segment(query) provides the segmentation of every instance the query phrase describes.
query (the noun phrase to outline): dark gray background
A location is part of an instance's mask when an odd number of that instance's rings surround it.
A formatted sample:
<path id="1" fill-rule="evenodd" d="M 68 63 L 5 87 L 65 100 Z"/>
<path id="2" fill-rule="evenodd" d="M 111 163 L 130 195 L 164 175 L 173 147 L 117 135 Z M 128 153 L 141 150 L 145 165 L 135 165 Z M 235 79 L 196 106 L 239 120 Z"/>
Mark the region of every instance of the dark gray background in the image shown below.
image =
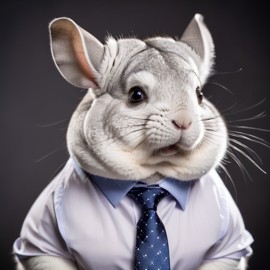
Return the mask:
<path id="1" fill-rule="evenodd" d="M 1 35 L 0 46 L 0 117 L 1 121 L 0 144 L 1 153 L 0 168 L 1 175 L 0 200 L 1 211 L 0 226 L 0 261 L 1 269 L 13 269 L 10 253 L 13 241 L 18 237 L 23 219 L 34 200 L 68 158 L 65 146 L 65 133 L 69 118 L 84 93 L 66 83 L 58 73 L 51 59 L 49 47 L 48 28 L 49 21 L 56 17 L 65 16 L 73 18 L 76 22 L 103 41 L 107 33 L 117 36 L 125 36 L 136 35 L 141 38 L 159 34 L 180 36 L 183 31 L 196 12 L 202 13 L 213 36 L 216 47 L 216 72 L 230 72 L 216 75 L 209 80 L 222 85 L 233 91 L 233 95 L 218 85 L 207 84 L 204 91 L 223 112 L 229 124 L 254 126 L 266 129 L 269 128 L 269 61 L 269 29 L 267 25 L 269 21 L 269 10 L 257 1 L 251 3 L 236 1 L 231 3 L 218 1 L 113 1 L 107 0 L 89 1 L 50 1 L 8 1 L 0 6 Z M 239 157 L 251 175 L 251 179 L 243 176 L 240 169 L 232 161 L 227 164 L 235 186 L 224 175 L 224 181 L 232 193 L 243 215 L 247 227 L 256 240 L 253 245 L 254 255 L 250 262 L 250 270 L 266 269 L 270 239 L 269 234 L 269 190 L 270 186 L 269 178 L 249 163 L 244 157 Z M 264 162 L 263 167 L 269 174 L 269 149 L 246 141 L 252 149 L 256 150 Z M 234 122 L 238 119 L 251 117 L 263 111 L 268 114 L 266 118 L 256 121 Z M 270 141 L 268 132 L 249 131 Z M 259 102 L 265 98 L 265 102 L 258 106 L 249 110 L 242 110 Z M 234 106 L 229 112 L 225 109 Z M 234 72 L 241 68 L 242 72 Z"/>

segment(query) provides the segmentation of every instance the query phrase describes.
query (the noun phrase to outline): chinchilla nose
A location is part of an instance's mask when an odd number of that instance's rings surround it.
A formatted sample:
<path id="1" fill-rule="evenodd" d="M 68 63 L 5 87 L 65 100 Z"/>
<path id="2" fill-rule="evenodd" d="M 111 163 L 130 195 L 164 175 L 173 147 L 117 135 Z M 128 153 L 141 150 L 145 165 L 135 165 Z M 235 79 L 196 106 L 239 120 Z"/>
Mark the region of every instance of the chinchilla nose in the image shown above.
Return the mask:
<path id="1" fill-rule="evenodd" d="M 186 110 L 184 110 L 176 113 L 172 118 L 172 123 L 175 128 L 179 130 L 185 130 L 189 128 L 192 124 L 192 117 L 190 113 Z"/>

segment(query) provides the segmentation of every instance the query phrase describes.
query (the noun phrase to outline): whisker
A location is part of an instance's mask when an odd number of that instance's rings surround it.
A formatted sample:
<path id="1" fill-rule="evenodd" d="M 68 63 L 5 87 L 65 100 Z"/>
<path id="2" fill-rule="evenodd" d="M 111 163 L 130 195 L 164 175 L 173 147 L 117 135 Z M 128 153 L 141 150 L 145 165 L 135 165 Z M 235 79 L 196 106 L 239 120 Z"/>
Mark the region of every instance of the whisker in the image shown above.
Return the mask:
<path id="1" fill-rule="evenodd" d="M 237 109 L 236 105 L 237 107 L 237 103 L 232 104 L 230 107 L 229 107 L 225 109 L 224 108 L 221 112 L 220 110 L 222 116 L 227 115 L 227 112 L 232 112 L 236 107 Z M 228 115 L 230 115 L 229 113 Z"/>
<path id="2" fill-rule="evenodd" d="M 138 129 L 137 129 L 127 133 L 121 136 L 117 137 L 114 136 L 114 137 L 111 136 L 106 138 L 102 140 L 100 140 L 96 143 L 100 144 L 104 144 L 102 143 L 110 141 L 113 143 L 114 143 L 121 140 L 124 141 L 125 137 L 129 136 L 134 133 L 142 131 L 144 132 L 148 130 L 149 129 L 143 126 L 145 125 L 140 125 L 143 127 Z M 118 129 L 122 129 L 126 130 L 128 128 L 126 127 L 122 127 Z M 138 136 L 139 138 L 139 135 Z"/>
<path id="3" fill-rule="evenodd" d="M 242 147 L 248 151 L 253 157 L 254 159 L 258 160 L 259 163 L 263 164 L 262 160 L 256 152 L 249 147 L 242 143 L 237 140 L 233 139 L 230 138 L 230 142 L 232 142 Z"/>
<path id="4" fill-rule="evenodd" d="M 245 180 L 246 180 L 246 176 L 248 176 L 248 178 L 252 181 L 253 181 L 252 177 L 250 175 L 247 170 L 241 162 L 239 158 L 229 149 L 227 151 L 227 155 L 229 155 L 236 163 L 240 169 L 242 174 L 243 175 Z"/>
<path id="5" fill-rule="evenodd" d="M 201 121 L 209 121 L 214 120 L 223 116 L 219 114 L 220 115 L 213 116 L 215 117 L 202 118 Z"/>
<path id="6" fill-rule="evenodd" d="M 64 149 L 63 148 L 63 147 L 59 148 L 58 148 L 46 154 L 40 158 L 36 160 L 35 159 L 35 163 L 37 163 L 54 154 Z"/>
<path id="7" fill-rule="evenodd" d="M 232 71 L 217 72 L 214 72 L 213 76 L 219 75 L 223 75 L 232 74 L 238 73 L 244 70 L 243 69 L 241 66 L 239 69 Z"/>
<path id="8" fill-rule="evenodd" d="M 235 102 L 233 106 L 232 104 L 232 109 L 235 107 L 235 110 L 231 110 L 227 115 L 232 115 L 241 113 L 252 110 L 253 109 L 260 106 L 261 104 L 265 102 L 266 99 L 262 99 L 262 100 L 250 106 L 246 107 L 243 106 L 247 106 L 243 103 L 237 106 L 236 108 L 235 106 L 237 105 Z M 243 107 L 245 108 L 242 108 Z"/>
<path id="9" fill-rule="evenodd" d="M 211 134 L 209 134 L 209 133 L 204 136 L 204 141 L 212 144 L 216 145 L 218 141 L 217 139 L 218 137 L 222 137 L 222 134 L 219 134 L 215 132 L 212 132 L 210 131 Z"/>
<path id="10" fill-rule="evenodd" d="M 230 136 L 239 138 L 247 140 L 264 146 L 268 148 L 270 148 L 270 144 L 265 140 L 257 136 L 251 134 L 243 133 L 245 132 L 234 131 L 230 131 Z"/>
<path id="11" fill-rule="evenodd" d="M 221 163 L 220 165 L 219 163 L 219 166 L 225 173 L 228 177 L 230 181 L 230 182 L 232 185 L 235 193 L 236 199 L 236 201 L 238 196 L 236 187 L 232 178 L 225 166 Z"/>
<path id="12" fill-rule="evenodd" d="M 137 129 L 123 135 L 115 139 L 119 140 L 118 141 L 122 140 L 131 135 L 135 133 L 141 133 L 139 132 L 145 133 L 145 131 L 149 130 L 145 127 L 142 128 L 138 129 Z M 139 134 L 137 134 L 137 137 L 141 137 L 141 135 Z"/>
<path id="13" fill-rule="evenodd" d="M 262 172 L 265 174 L 267 174 L 266 171 L 263 170 L 253 159 L 242 150 L 235 146 L 231 144 L 230 143 L 230 147 L 234 149 L 235 150 L 240 153 L 247 159 L 256 167 Z"/>
<path id="14" fill-rule="evenodd" d="M 226 87 L 223 85 L 219 83 L 211 81 L 209 81 L 205 84 L 211 84 L 216 85 L 220 87 L 228 92 L 232 95 L 234 95 L 232 91 L 231 91 Z"/>
<path id="15" fill-rule="evenodd" d="M 263 113 L 260 113 L 254 116 L 247 118 L 240 119 L 234 120 L 227 120 L 227 123 L 235 123 L 239 122 L 248 121 L 257 120 L 265 117 L 266 116 L 265 112 L 261 112 Z"/>
<path id="16" fill-rule="evenodd" d="M 247 126 L 240 126 L 236 125 L 238 126 L 230 125 L 230 127 L 234 128 L 238 129 L 236 128 L 242 129 L 255 130 L 257 131 L 270 132 L 270 129 L 264 129 L 255 127 Z"/>
<path id="17" fill-rule="evenodd" d="M 146 143 L 148 139 L 151 135 L 152 134 L 148 134 L 142 141 L 135 146 L 134 151 L 135 156 L 137 152 L 138 153 L 140 149 L 145 148 L 145 143 L 147 147 L 148 146 L 149 149 L 149 145 L 147 144 Z"/>
<path id="18" fill-rule="evenodd" d="M 66 122 L 70 120 L 68 119 L 63 119 L 65 120 L 61 120 L 50 124 L 36 124 L 36 126 L 42 128 L 46 128 L 60 124 Z"/>

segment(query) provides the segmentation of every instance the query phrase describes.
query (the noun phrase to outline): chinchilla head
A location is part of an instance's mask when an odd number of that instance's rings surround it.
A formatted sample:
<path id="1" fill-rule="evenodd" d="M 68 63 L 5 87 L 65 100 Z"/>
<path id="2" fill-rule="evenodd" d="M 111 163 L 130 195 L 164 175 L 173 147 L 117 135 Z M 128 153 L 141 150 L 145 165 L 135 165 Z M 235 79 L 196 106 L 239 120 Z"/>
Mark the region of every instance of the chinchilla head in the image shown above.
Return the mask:
<path id="1" fill-rule="evenodd" d="M 69 18 L 62 18 L 56 19 L 50 23 L 51 47 L 54 61 L 58 69 L 65 79 L 75 86 L 88 89 L 87 93 L 75 111 L 69 125 L 67 137 L 68 148 L 71 155 L 75 158 L 82 168 L 90 173 L 106 177 L 121 179 L 154 179 L 156 175 L 167 176 L 182 180 L 189 180 L 199 178 L 220 163 L 227 149 L 227 130 L 224 121 L 215 107 L 207 99 L 203 97 L 202 90 L 204 84 L 211 73 L 214 56 L 214 47 L 211 36 L 203 21 L 203 16 L 196 14 L 179 41 L 169 38 L 157 37 L 144 40 L 134 39 L 122 39 L 116 40 L 110 36 L 104 45 Z"/>

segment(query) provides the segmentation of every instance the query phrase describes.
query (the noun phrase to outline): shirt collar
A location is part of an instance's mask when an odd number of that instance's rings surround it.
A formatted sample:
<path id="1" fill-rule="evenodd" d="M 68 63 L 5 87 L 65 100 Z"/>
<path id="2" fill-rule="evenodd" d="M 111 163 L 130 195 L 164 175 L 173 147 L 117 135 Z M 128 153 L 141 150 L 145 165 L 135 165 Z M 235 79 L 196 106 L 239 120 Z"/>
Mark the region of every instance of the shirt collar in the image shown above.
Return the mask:
<path id="1" fill-rule="evenodd" d="M 134 186 L 142 182 L 135 180 L 121 180 L 105 178 L 100 176 L 89 174 L 83 171 L 82 169 L 73 157 L 70 157 L 71 161 L 76 171 L 79 175 L 84 175 L 85 173 L 88 177 L 99 189 L 107 199 L 115 208 L 119 205 L 121 201 Z M 197 180 L 183 181 L 169 177 L 162 180 L 158 183 L 160 187 L 164 188 L 166 190 L 174 197 L 183 211 L 185 210 L 191 188 Z"/>
<path id="2" fill-rule="evenodd" d="M 129 180 L 125 181 L 125 180 L 110 179 L 95 175 L 88 175 L 90 180 L 95 184 L 111 204 L 116 208 L 129 191 L 136 185 L 141 181 Z M 176 179 L 170 178 L 164 178 L 158 185 L 163 188 L 169 192 L 176 200 L 183 211 L 185 210 L 186 205 L 190 191 L 192 185 L 194 181 L 181 181 Z"/>

